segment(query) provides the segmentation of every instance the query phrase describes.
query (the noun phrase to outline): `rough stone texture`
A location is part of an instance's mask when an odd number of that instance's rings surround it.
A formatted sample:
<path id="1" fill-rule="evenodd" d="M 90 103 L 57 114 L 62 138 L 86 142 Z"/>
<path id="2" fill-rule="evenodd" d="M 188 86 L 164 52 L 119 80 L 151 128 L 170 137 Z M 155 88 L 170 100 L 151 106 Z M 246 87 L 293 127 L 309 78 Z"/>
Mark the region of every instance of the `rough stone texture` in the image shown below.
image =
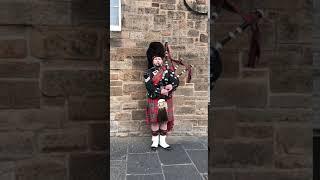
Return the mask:
<path id="1" fill-rule="evenodd" d="M 109 169 L 107 169 L 105 165 L 109 163 L 107 157 L 105 153 L 99 154 L 95 154 L 81 153 L 83 154 L 72 155 L 70 158 L 69 166 L 70 170 L 70 180 L 87 180 L 89 179 L 102 180 L 109 176 Z"/>
<path id="2" fill-rule="evenodd" d="M 1 151 L 0 160 L 3 161 L 19 159 L 27 158 L 32 157 L 32 155 L 35 151 L 34 146 L 33 148 L 33 143 L 35 143 L 33 138 L 34 134 L 30 132 L 21 132 L 23 133 L 12 132 L 6 133 L 2 132 L 0 138 L 0 147 Z"/>
<path id="3" fill-rule="evenodd" d="M 217 82 L 214 94 L 215 98 L 215 105 L 218 106 L 231 106 L 235 105 L 239 107 L 265 107 L 267 103 L 267 85 L 265 82 L 257 81 L 249 81 L 229 80 L 219 80 L 221 81 Z"/>
<path id="4" fill-rule="evenodd" d="M 145 125 L 145 113 L 146 89 L 144 85 L 144 81 L 143 74 L 147 67 L 146 51 L 151 41 L 158 41 L 163 43 L 167 41 L 172 46 L 174 58 L 182 57 L 186 62 L 194 65 L 193 72 L 193 78 L 190 84 L 185 83 L 186 75 L 182 75 L 180 79 L 180 85 L 175 93 L 174 103 L 175 107 L 175 115 L 201 115 L 206 116 L 208 113 L 207 106 L 208 92 L 208 32 L 206 15 L 196 14 L 186 8 L 186 6 L 182 1 L 170 0 L 134 1 L 122 1 L 122 27 L 121 32 L 110 32 L 110 73 L 112 78 L 110 90 L 111 94 L 111 106 L 116 111 L 112 123 L 112 128 L 113 136 L 124 136 L 123 131 L 129 134 L 142 135 L 150 133 Z M 176 123 L 173 134 L 187 134 L 191 135 L 207 133 L 207 120 L 203 119 L 200 126 L 196 123 Z M 235 68 L 239 62 L 236 62 L 230 69 Z M 131 97 L 128 99 L 121 99 L 121 97 Z M 197 121 L 196 117 L 190 120 Z M 190 98 L 187 100 L 183 99 L 186 97 Z M 180 73 L 183 68 L 179 68 Z M 112 99 L 116 97 L 120 99 Z"/>
<path id="5" fill-rule="evenodd" d="M 52 156 L 48 156 L 48 157 L 43 156 L 41 157 L 35 158 L 28 160 L 24 160 L 17 163 L 16 172 L 16 179 L 23 180 L 39 180 L 50 177 L 50 179 L 56 180 L 61 179 L 66 179 L 67 177 L 67 171 L 65 157 L 61 156 L 55 156 L 57 157 Z"/>
<path id="6" fill-rule="evenodd" d="M 16 40 L 1 40 L 0 43 L 0 57 L 3 58 L 22 58 L 26 57 L 27 53 L 27 45 L 25 40 L 23 39 L 18 39 Z"/>
<path id="7" fill-rule="evenodd" d="M 106 151 L 97 158 L 96 153 L 106 150 L 106 140 L 107 134 L 100 130 L 108 123 L 100 121 L 108 119 L 106 115 L 108 109 L 106 95 L 109 82 L 105 80 L 109 78 L 105 71 L 109 64 L 108 55 L 104 55 L 107 50 L 106 31 L 105 25 L 107 21 L 106 10 L 107 1 L 68 0 L 64 1 L 38 0 L 5 0 L 0 2 L 0 132 L 0 179 L 9 180 L 39 180 L 46 179 L 55 180 L 86 179 L 104 179 L 108 176 L 106 168 L 97 169 L 93 166 L 106 167 L 106 160 L 99 164 L 96 159 L 106 159 Z M 76 154 L 86 154 L 81 156 Z"/>
<path id="8" fill-rule="evenodd" d="M 243 167 L 241 168 L 260 167 L 272 167 L 273 157 L 274 152 L 273 151 L 272 141 L 265 141 L 263 142 L 246 142 L 240 143 L 242 142 L 222 143 L 215 143 L 215 150 L 210 158 L 210 161 L 213 161 L 213 166 L 217 168 L 238 168 Z"/>
<path id="9" fill-rule="evenodd" d="M 15 62 L 10 62 L 4 63 L 6 62 L 1 62 L 0 65 L 0 77 L 3 78 L 37 78 L 39 77 L 40 65 L 39 63 L 33 63 Z M 1 46 L 0 48 L 1 50 Z"/>
<path id="10" fill-rule="evenodd" d="M 88 96 L 84 97 L 70 97 L 69 100 L 68 104 L 69 114 L 69 119 L 72 120 L 77 121 L 94 120 L 98 120 L 105 121 L 106 117 L 106 109 L 107 107 L 105 103 L 105 96 Z"/>
<path id="11" fill-rule="evenodd" d="M 16 110 L 6 110 L 0 111 L 0 123 L 1 125 L 0 130 L 32 130 L 51 129 L 55 129 L 60 127 L 60 123 L 65 119 L 65 112 L 63 109 L 59 108 L 44 108 L 40 109 Z"/>
<path id="12" fill-rule="evenodd" d="M 288 92 L 295 93 L 310 93 L 312 90 L 312 73 L 311 69 L 307 68 L 274 68 L 276 69 L 271 69 L 270 76 L 270 87 L 272 92 L 275 93 L 284 93 Z"/>
<path id="13" fill-rule="evenodd" d="M 88 95 L 103 94 L 105 90 L 104 79 L 102 71 L 90 70 L 50 70 L 42 72 L 41 83 L 41 92 L 47 96 L 77 96 Z"/>
<path id="14" fill-rule="evenodd" d="M 50 131 L 42 133 L 39 136 L 39 147 L 40 151 L 45 153 L 48 152 L 64 152 L 84 150 L 87 148 L 87 135 L 88 133 L 86 129 L 63 129 L 65 130 Z"/>
<path id="15" fill-rule="evenodd" d="M 219 110 L 213 110 L 212 115 L 210 112 L 209 116 L 212 117 L 214 117 L 214 121 L 212 122 L 214 127 L 215 127 L 215 131 L 212 132 L 215 138 L 222 138 L 226 139 L 231 138 L 235 135 L 236 129 L 237 118 L 236 113 L 234 109 L 223 109 Z"/>
<path id="16" fill-rule="evenodd" d="M 33 56 L 43 59 L 54 59 L 58 58 L 84 60 L 92 59 L 97 61 L 100 57 L 101 48 L 99 48 L 101 41 L 99 33 L 95 29 L 81 28 L 78 29 L 74 28 L 69 29 L 67 28 L 53 28 L 51 29 L 45 28 L 33 29 L 31 36 L 31 52 Z"/>
<path id="17" fill-rule="evenodd" d="M 318 1 L 299 0 L 289 1 L 282 1 L 270 0 L 266 1 L 252 0 L 247 1 L 241 0 L 236 3 L 242 10 L 247 11 L 258 8 L 263 9 L 269 20 L 260 22 L 261 38 L 261 56 L 254 69 L 247 67 L 248 53 L 251 31 L 245 31 L 239 37 L 226 44 L 221 52 L 221 56 L 224 68 L 221 77 L 215 84 L 214 89 L 210 92 L 211 98 L 209 113 L 209 179 L 237 180 L 302 179 L 312 179 L 312 129 L 310 125 L 312 119 L 318 120 L 319 114 L 315 112 L 319 109 L 319 85 L 318 81 L 319 71 L 314 67 L 319 65 L 319 35 L 317 26 L 312 26 L 313 22 L 319 24 L 319 13 L 312 12 L 312 3 L 319 5 Z M 210 28 L 210 42 L 220 41 L 242 21 L 238 15 L 224 11 Z"/>
<path id="18" fill-rule="evenodd" d="M 0 109 L 14 109 L 33 108 L 39 108 L 40 106 L 40 92 L 39 85 L 38 81 L 1 81 L 0 85 L 1 89 L 0 102 Z"/>
<path id="19" fill-rule="evenodd" d="M 107 150 L 107 149 L 109 146 L 109 144 L 107 144 L 107 140 L 106 140 L 108 136 L 109 132 L 107 127 L 107 123 L 100 123 L 98 124 L 92 124 L 90 125 L 89 134 L 89 143 L 90 149 L 94 150 L 103 151 Z"/>

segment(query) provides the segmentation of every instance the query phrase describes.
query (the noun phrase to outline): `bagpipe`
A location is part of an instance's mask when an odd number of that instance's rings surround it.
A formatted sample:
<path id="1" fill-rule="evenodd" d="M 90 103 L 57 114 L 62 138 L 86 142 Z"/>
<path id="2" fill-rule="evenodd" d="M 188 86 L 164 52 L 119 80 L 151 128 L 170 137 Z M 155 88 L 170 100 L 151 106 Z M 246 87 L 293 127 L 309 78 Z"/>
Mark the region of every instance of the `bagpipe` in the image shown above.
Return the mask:
<path id="1" fill-rule="evenodd" d="M 177 77 L 178 78 L 185 73 L 188 72 L 187 79 L 186 83 L 187 82 L 188 84 L 191 80 L 192 76 L 192 69 L 193 65 L 187 64 L 182 61 L 184 60 L 180 58 L 177 60 L 172 57 L 172 52 L 171 48 L 168 44 L 168 42 L 165 42 L 165 48 L 166 52 L 164 64 L 159 70 L 159 71 L 152 79 L 154 85 L 158 85 L 160 81 L 164 79 L 164 80 L 168 79 L 169 73 L 169 71 L 176 73 L 179 67 L 179 66 L 183 66 L 184 68 L 180 73 L 176 75 Z M 170 64 L 169 66 L 169 62 L 170 60 Z"/>
<path id="2" fill-rule="evenodd" d="M 248 57 L 249 55 L 249 59 L 247 65 L 249 67 L 254 67 L 260 56 L 260 32 L 258 24 L 259 21 L 264 15 L 262 10 L 255 10 L 254 12 L 246 13 L 242 12 L 232 1 L 228 0 L 210 0 L 212 6 L 213 4 L 213 10 L 210 16 L 210 24 L 215 23 L 222 9 L 225 9 L 241 16 L 244 22 L 237 27 L 233 32 L 229 32 L 226 37 L 219 42 L 216 43 L 214 47 L 210 48 L 210 78 L 211 90 L 213 87 L 214 82 L 220 77 L 223 67 L 220 54 L 221 49 L 223 48 L 225 44 L 236 38 L 245 30 L 250 27 L 252 31 L 250 47 Z"/>

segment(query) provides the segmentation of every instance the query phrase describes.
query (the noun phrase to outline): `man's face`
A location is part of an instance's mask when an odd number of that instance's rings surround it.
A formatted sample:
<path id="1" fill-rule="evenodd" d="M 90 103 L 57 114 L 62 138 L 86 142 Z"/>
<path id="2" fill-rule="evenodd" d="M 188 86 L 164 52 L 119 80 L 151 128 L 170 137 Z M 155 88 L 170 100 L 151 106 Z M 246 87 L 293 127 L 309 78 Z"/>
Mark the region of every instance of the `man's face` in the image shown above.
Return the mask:
<path id="1" fill-rule="evenodd" d="M 157 67 L 162 66 L 163 62 L 162 58 L 160 57 L 154 57 L 153 60 L 153 65 Z"/>

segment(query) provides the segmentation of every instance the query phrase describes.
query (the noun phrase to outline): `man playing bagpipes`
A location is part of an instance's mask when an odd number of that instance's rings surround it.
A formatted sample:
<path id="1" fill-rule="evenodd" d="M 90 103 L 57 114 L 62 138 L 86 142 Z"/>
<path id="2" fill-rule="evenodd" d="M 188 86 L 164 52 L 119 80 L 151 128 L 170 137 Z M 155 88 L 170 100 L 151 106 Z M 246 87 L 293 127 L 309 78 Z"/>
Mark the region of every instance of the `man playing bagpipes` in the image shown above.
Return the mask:
<path id="1" fill-rule="evenodd" d="M 152 138 L 152 142 L 151 149 L 155 151 L 159 144 L 163 149 L 169 150 L 171 149 L 170 145 L 166 143 L 166 138 L 167 132 L 172 130 L 174 123 L 173 106 L 172 95 L 173 93 L 179 85 L 179 79 L 175 72 L 166 65 L 164 65 L 164 58 L 168 55 L 166 49 L 162 43 L 158 42 L 151 42 L 147 51 L 148 67 L 144 74 L 145 83 L 147 91 L 146 123 L 151 125 Z"/>

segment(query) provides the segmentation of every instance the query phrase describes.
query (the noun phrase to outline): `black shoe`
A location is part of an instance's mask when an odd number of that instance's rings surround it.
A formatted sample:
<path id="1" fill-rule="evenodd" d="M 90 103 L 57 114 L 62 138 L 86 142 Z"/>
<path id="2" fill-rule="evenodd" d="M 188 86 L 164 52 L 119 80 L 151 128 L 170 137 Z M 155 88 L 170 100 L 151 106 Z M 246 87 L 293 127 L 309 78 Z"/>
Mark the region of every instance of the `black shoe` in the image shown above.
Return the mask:
<path id="1" fill-rule="evenodd" d="M 152 152 L 153 151 L 156 151 L 157 149 L 157 147 L 151 147 Z"/>
<path id="2" fill-rule="evenodd" d="M 165 148 L 160 145 L 159 144 L 160 147 L 168 151 L 172 150 L 172 148 L 173 147 L 169 146 L 166 148 Z"/>

